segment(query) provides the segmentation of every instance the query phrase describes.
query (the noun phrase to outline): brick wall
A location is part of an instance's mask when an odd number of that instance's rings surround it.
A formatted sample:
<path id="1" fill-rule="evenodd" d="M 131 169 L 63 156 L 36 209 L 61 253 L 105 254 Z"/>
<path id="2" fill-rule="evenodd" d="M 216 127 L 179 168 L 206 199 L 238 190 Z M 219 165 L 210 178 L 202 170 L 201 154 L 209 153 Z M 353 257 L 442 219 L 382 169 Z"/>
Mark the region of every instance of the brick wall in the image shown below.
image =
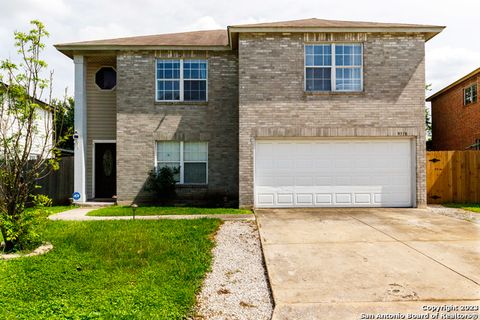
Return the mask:
<path id="1" fill-rule="evenodd" d="M 323 39 L 328 37 L 320 35 L 313 37 L 304 33 L 292 34 L 247 34 L 241 33 L 239 37 L 239 113 L 240 120 L 239 143 L 240 207 L 250 207 L 254 204 L 253 181 L 253 151 L 256 137 L 359 137 L 395 136 L 404 132 L 415 140 L 417 169 L 416 186 L 417 191 L 416 200 L 418 206 L 424 206 L 426 202 L 425 167 L 424 92 L 425 81 L 424 70 L 424 39 L 415 35 L 362 34 L 364 46 L 364 93 L 331 93 L 313 94 L 304 92 L 304 47 L 305 39 Z M 335 41 L 351 41 L 352 34 L 335 35 Z"/>
<path id="2" fill-rule="evenodd" d="M 480 89 L 478 74 L 466 80 L 435 98 L 432 102 L 432 150 L 463 150 L 473 144 L 474 144 L 476 139 L 480 139 L 480 101 L 464 106 L 464 102 L 463 89 L 477 82 L 477 90 Z"/>
<path id="3" fill-rule="evenodd" d="M 227 194 L 230 205 L 238 204 L 238 61 L 236 52 L 156 52 L 157 57 L 196 58 L 207 58 L 209 64 L 208 89 L 208 103 L 155 103 L 155 56 L 153 52 L 121 52 L 117 58 L 117 189 L 118 199 L 123 202 L 133 200 L 141 202 L 151 198 L 151 195 L 143 190 L 149 171 L 154 167 L 155 151 L 155 141 L 162 140 L 193 141 L 207 141 L 209 145 L 208 170 L 208 187 L 182 187 L 178 189 L 179 195 L 189 199 L 200 198 L 210 195 Z"/>

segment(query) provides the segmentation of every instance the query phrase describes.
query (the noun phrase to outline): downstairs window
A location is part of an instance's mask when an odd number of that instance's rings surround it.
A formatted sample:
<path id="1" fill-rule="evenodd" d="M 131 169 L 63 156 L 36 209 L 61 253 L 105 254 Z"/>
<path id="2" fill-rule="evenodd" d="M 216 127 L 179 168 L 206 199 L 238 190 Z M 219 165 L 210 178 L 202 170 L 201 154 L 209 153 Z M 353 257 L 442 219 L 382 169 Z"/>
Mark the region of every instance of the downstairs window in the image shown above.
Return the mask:
<path id="1" fill-rule="evenodd" d="M 157 169 L 164 167 L 168 167 L 172 169 L 174 173 L 174 177 L 177 183 L 182 184 L 207 184 L 208 178 L 208 142 L 160 141 L 156 142 L 156 163 Z"/>

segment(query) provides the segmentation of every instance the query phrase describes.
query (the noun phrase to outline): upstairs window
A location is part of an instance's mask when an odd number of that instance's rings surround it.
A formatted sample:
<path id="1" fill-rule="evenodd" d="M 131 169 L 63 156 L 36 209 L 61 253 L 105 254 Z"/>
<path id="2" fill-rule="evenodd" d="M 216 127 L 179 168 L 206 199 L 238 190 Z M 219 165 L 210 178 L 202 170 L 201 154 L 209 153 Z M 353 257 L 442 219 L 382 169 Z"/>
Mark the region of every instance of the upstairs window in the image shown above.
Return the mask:
<path id="1" fill-rule="evenodd" d="M 207 101 L 207 60 L 156 60 L 156 101 Z"/>
<path id="2" fill-rule="evenodd" d="M 476 103 L 477 101 L 477 85 L 475 84 L 472 85 L 464 89 L 464 104 L 465 106 L 469 104 Z"/>
<path id="3" fill-rule="evenodd" d="M 305 90 L 309 92 L 313 92 L 317 91 L 322 92 L 338 91 L 343 92 L 357 92 L 363 90 L 363 49 L 361 44 L 316 44 L 314 45 L 305 45 Z"/>

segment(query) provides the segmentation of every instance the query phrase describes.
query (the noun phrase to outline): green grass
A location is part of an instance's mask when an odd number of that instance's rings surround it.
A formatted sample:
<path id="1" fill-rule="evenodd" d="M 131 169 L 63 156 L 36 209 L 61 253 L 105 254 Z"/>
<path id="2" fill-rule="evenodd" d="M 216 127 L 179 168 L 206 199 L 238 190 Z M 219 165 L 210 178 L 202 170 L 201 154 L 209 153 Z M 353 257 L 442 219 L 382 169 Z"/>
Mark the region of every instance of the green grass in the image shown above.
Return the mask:
<path id="1" fill-rule="evenodd" d="M 0 262 L 0 319 L 183 319 L 190 315 L 195 302 L 195 296 L 211 263 L 212 236 L 221 222 L 216 219 L 194 219 L 196 220 L 126 221 L 49 222 L 44 238 L 54 244 L 54 250 L 45 255 Z"/>
<path id="2" fill-rule="evenodd" d="M 480 213 L 480 204 L 470 203 L 447 203 L 449 204 L 444 204 L 445 206 L 454 208 L 458 208 L 474 212 Z"/>
<path id="3" fill-rule="evenodd" d="M 145 206 L 136 208 L 135 216 L 150 215 L 184 215 L 207 214 L 248 214 L 253 213 L 248 209 L 222 208 L 206 208 L 184 207 L 167 207 Z M 132 216 L 132 208 L 129 206 L 110 206 L 91 211 L 86 215 L 93 216 Z"/>
<path id="4" fill-rule="evenodd" d="M 47 208 L 51 215 L 66 211 L 71 210 L 75 208 L 77 208 L 77 206 L 73 205 L 69 205 L 71 206 L 55 206 L 49 207 Z M 25 210 L 34 210 L 34 208 L 28 208 Z"/>

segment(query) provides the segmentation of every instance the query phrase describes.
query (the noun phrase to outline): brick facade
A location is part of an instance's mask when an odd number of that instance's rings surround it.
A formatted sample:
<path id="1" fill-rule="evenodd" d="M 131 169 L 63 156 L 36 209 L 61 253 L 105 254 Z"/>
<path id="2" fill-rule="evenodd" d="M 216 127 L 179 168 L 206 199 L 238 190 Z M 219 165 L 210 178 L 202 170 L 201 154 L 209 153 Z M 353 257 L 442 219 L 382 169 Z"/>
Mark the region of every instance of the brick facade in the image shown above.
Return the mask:
<path id="1" fill-rule="evenodd" d="M 155 142 L 161 140 L 192 141 L 208 141 L 208 187 L 196 186 L 181 186 L 178 190 L 179 197 L 189 200 L 201 199 L 207 197 L 226 199 L 229 205 L 238 205 L 238 61 L 236 52 L 189 52 L 123 52 L 117 56 L 117 192 L 119 201 L 133 201 L 142 202 L 152 197 L 143 188 L 148 176 L 149 171 L 153 169 L 155 156 Z M 207 58 L 209 63 L 208 90 L 208 103 L 163 103 L 155 102 L 155 53 L 157 57 L 198 58 Z"/>
<path id="2" fill-rule="evenodd" d="M 227 199 L 228 205 L 250 207 L 254 206 L 253 175 L 255 139 L 276 137 L 410 137 L 414 141 L 416 160 L 416 204 L 423 207 L 426 203 L 424 105 L 424 37 L 417 34 L 335 34 L 309 33 L 267 34 L 239 33 L 238 50 L 224 51 L 119 51 L 116 60 L 117 77 L 116 98 L 117 188 L 118 201 L 124 202 L 149 200 L 152 195 L 143 190 L 148 174 L 155 164 L 155 142 L 161 140 L 192 141 L 207 141 L 209 145 L 208 170 L 208 186 L 179 186 L 178 191 L 180 197 L 187 200 L 208 198 Z M 305 93 L 304 88 L 304 44 L 316 41 L 362 42 L 364 46 L 364 91 L 360 93 Z M 208 87 L 208 103 L 155 103 L 155 61 L 157 57 L 178 58 L 207 58 L 209 64 Z"/>
<path id="3" fill-rule="evenodd" d="M 432 150 L 464 150 L 476 142 L 480 137 L 480 103 L 477 98 L 477 102 L 464 106 L 464 95 L 463 90 L 473 84 L 477 83 L 477 90 L 480 89 L 480 75 L 476 74 L 439 95 L 432 100 Z"/>
<path id="4" fill-rule="evenodd" d="M 283 34 L 256 34 L 240 33 L 239 38 L 239 111 L 240 124 L 239 133 L 239 168 L 240 182 L 239 201 L 241 207 L 251 207 L 254 203 L 253 179 L 254 149 L 256 139 L 267 137 L 372 137 L 407 135 L 415 141 L 416 151 L 416 206 L 426 206 L 425 164 L 424 91 L 425 78 L 424 71 L 424 38 L 418 35 L 365 34 L 354 39 L 362 38 L 364 45 L 364 93 L 305 93 L 304 88 L 304 45 L 306 39 L 327 39 L 328 35 L 311 36 L 303 33 Z M 333 40 L 340 42 L 351 41 L 352 34 L 337 34 Z"/>

